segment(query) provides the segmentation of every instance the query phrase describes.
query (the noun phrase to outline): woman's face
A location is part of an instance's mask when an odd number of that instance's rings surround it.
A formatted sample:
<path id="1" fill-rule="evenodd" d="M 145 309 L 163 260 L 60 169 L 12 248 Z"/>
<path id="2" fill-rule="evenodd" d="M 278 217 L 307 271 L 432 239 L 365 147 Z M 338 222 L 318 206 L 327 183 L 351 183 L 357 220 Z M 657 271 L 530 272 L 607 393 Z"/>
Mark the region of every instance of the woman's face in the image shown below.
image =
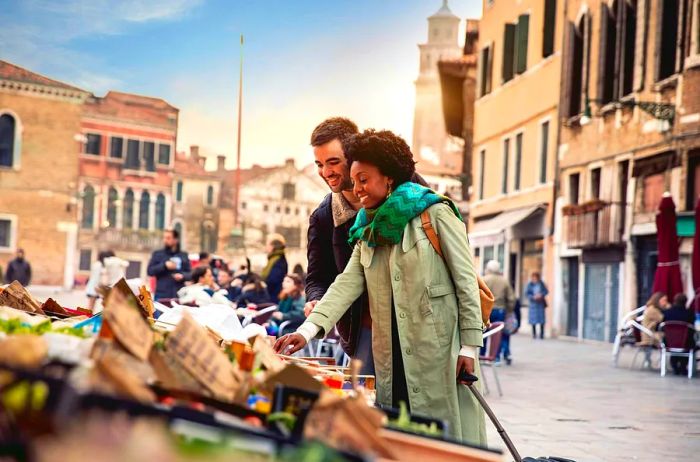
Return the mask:
<path id="1" fill-rule="evenodd" d="M 363 208 L 368 209 L 373 209 L 378 207 L 386 198 L 388 194 L 390 185 L 393 185 L 393 180 L 382 174 L 376 166 L 368 163 L 356 161 L 352 163 L 350 172 L 353 185 L 353 192 L 358 198 Z"/>
<path id="2" fill-rule="evenodd" d="M 290 278 L 289 277 L 285 277 L 282 284 L 282 288 L 285 292 L 289 292 L 293 290 L 295 286 L 295 282 Z"/>
<path id="3" fill-rule="evenodd" d="M 211 269 L 207 269 L 205 273 L 200 280 L 200 282 L 204 285 L 209 286 L 213 285 L 213 275 Z"/>
<path id="4" fill-rule="evenodd" d="M 659 306 L 663 308 L 668 307 L 669 305 L 668 297 L 665 295 L 659 299 Z"/>

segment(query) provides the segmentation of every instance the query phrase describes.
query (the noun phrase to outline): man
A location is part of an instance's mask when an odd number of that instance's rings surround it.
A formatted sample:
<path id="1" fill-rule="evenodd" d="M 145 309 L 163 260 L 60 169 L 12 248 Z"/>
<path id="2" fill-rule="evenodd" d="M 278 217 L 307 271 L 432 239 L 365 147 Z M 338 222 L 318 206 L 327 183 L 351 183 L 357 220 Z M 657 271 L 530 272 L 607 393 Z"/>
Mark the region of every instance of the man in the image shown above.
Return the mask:
<path id="1" fill-rule="evenodd" d="M 668 309 L 664 311 L 663 318 L 663 322 L 675 321 L 688 323 L 692 325 L 694 322 L 694 314 L 692 310 L 687 309 L 688 299 L 685 294 L 680 293 L 675 295 L 672 306 Z M 675 375 L 687 375 L 688 358 L 680 357 L 671 357 L 671 365 Z M 689 326 L 686 348 L 692 348 L 694 344 L 694 328 Z"/>
<path id="2" fill-rule="evenodd" d="M 234 278 L 232 273 L 229 268 L 225 265 L 219 269 L 218 276 L 218 284 L 221 290 L 226 290 L 226 296 L 229 301 L 233 302 L 236 298 L 241 292 L 241 287 L 236 287 L 232 285 Z"/>
<path id="3" fill-rule="evenodd" d="M 285 238 L 281 234 L 273 233 L 268 236 L 267 241 L 266 249 L 268 256 L 268 262 L 261 272 L 261 276 L 267 286 L 268 291 L 273 303 L 278 303 L 283 281 L 288 273 L 288 265 L 285 254 L 286 242 Z"/>
<path id="4" fill-rule="evenodd" d="M 164 248 L 153 253 L 148 265 L 147 275 L 156 277 L 156 290 L 154 296 L 156 300 L 163 299 L 176 298 L 178 290 L 183 287 L 186 280 L 190 277 L 191 267 L 187 253 L 181 251 L 179 241 L 179 234 L 177 230 L 169 229 L 164 232 L 163 240 Z"/>
<path id="5" fill-rule="evenodd" d="M 490 319 L 491 322 L 505 322 L 500 348 L 495 362 L 500 362 L 501 354 L 505 360 L 507 365 L 511 365 L 510 338 L 510 334 L 515 331 L 515 317 L 514 313 L 515 303 L 515 299 L 514 292 L 509 282 L 501 273 L 500 263 L 495 260 L 489 260 L 486 265 L 486 273 L 484 277 L 484 281 L 493 294 L 494 298 L 494 304 Z"/>
<path id="6" fill-rule="evenodd" d="M 24 250 L 20 248 L 16 253 L 16 258 L 9 262 L 5 276 L 5 280 L 8 284 L 16 280 L 24 286 L 29 286 L 31 279 L 31 266 L 25 258 Z"/>

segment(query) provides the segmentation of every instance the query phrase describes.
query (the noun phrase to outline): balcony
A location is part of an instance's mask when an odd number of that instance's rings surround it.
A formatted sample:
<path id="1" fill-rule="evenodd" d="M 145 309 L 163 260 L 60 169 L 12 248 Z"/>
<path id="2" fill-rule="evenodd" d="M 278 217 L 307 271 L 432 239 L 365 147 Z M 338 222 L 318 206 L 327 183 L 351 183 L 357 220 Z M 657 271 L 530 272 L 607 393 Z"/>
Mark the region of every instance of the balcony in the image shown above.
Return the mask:
<path id="1" fill-rule="evenodd" d="M 564 240 L 568 247 L 574 249 L 589 249 L 623 245 L 623 237 L 625 208 L 623 204 L 596 200 L 582 204 L 564 206 L 563 211 L 563 228 Z"/>
<path id="2" fill-rule="evenodd" d="M 103 228 L 98 233 L 97 238 L 101 244 L 104 243 L 114 250 L 135 251 L 152 251 L 162 246 L 162 231 L 152 231 L 140 229 L 134 230 L 125 229 Z"/>

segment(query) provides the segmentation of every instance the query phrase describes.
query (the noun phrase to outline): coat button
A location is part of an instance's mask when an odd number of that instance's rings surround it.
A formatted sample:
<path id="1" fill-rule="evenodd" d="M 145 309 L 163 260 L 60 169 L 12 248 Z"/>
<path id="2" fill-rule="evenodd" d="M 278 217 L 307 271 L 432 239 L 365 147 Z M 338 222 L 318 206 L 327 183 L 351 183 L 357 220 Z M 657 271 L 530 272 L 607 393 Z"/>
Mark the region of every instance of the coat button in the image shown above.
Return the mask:
<path id="1" fill-rule="evenodd" d="M 399 316 L 401 319 L 405 319 L 407 316 L 405 312 L 401 312 L 399 315 Z"/>
<path id="2" fill-rule="evenodd" d="M 413 387 L 413 391 L 414 393 L 418 393 L 420 392 L 420 388 L 418 387 Z"/>
<path id="3" fill-rule="evenodd" d="M 400 281 L 401 278 L 399 274 L 397 274 L 394 276 L 394 280 L 396 281 Z"/>
<path id="4" fill-rule="evenodd" d="M 407 355 L 411 355 L 412 353 L 412 352 L 411 348 L 407 348 L 405 351 Z"/>

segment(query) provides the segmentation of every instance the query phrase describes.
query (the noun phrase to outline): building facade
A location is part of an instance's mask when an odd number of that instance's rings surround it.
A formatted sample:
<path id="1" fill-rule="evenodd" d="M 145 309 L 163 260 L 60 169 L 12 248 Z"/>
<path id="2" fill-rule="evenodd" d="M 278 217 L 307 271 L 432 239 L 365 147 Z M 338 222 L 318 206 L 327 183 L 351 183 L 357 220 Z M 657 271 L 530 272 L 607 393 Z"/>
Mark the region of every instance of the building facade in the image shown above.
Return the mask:
<path id="1" fill-rule="evenodd" d="M 562 34 L 563 2 L 546 0 L 498 1 L 484 0 L 483 14 L 479 24 L 479 45 L 473 137 L 472 165 L 473 179 L 469 207 L 469 236 L 479 270 L 483 271 L 486 261 L 493 259 L 498 261 L 518 294 L 522 294 L 531 273 L 537 271 L 541 273 L 545 282 L 553 293 L 553 209 L 556 160 Z M 528 300 L 521 298 L 525 306 Z"/>
<path id="2" fill-rule="evenodd" d="M 147 266 L 151 253 L 162 245 L 162 231 L 171 224 L 173 166 L 178 124 L 178 110 L 161 99 L 111 91 L 104 97 L 92 97 L 84 105 L 80 126 L 82 137 L 81 149 L 75 157 L 79 160 L 79 230 L 78 246 L 79 252 L 77 281 L 84 282 L 89 275 L 90 265 L 101 250 L 113 250 L 119 257 L 128 261 L 127 278 L 146 278 Z"/>
<path id="3" fill-rule="evenodd" d="M 191 146 L 189 157 L 184 153 L 178 153 L 175 160 L 173 184 L 173 202 L 172 227 L 180 232 L 182 248 L 189 252 L 205 252 L 214 253 L 218 251 L 219 243 L 219 211 L 222 179 L 220 173 L 223 169 L 224 156 L 219 156 L 219 171 L 205 171 L 205 164 L 206 158 L 200 155 L 198 146 Z"/>
<path id="4" fill-rule="evenodd" d="M 667 190 L 672 195 L 678 211 L 678 231 L 681 238 L 681 270 L 689 296 L 693 293 L 690 281 L 690 257 L 694 227 L 692 212 L 700 191 L 700 0 L 640 0 L 582 1 L 567 1 L 565 27 L 564 66 L 561 101 L 562 114 L 561 143 L 559 150 L 560 184 L 557 195 L 558 215 L 556 270 L 555 327 L 561 333 L 583 339 L 612 341 L 620 318 L 630 310 L 644 304 L 650 295 L 657 261 L 657 246 L 655 216 L 662 196 Z"/>
<path id="5" fill-rule="evenodd" d="M 448 7 L 447 0 L 443 0 L 443 5 L 436 13 L 428 18 L 428 41 L 419 45 L 420 53 L 420 73 L 415 83 L 416 91 L 412 150 L 417 162 L 417 169 L 421 174 L 442 175 L 459 175 L 462 171 L 462 159 L 463 143 L 461 138 L 450 136 L 447 132 L 442 115 L 442 100 L 438 62 L 443 59 L 458 58 L 463 54 L 458 41 L 460 19 Z"/>
<path id="6" fill-rule="evenodd" d="M 33 268 L 32 284 L 71 287 L 73 282 L 77 227 L 77 206 L 78 163 L 76 154 L 83 102 L 90 96 L 87 92 L 32 72 L 4 61 L 0 61 L 0 266 L 7 267 L 7 262 L 12 259 L 17 248 L 23 248 Z"/>

